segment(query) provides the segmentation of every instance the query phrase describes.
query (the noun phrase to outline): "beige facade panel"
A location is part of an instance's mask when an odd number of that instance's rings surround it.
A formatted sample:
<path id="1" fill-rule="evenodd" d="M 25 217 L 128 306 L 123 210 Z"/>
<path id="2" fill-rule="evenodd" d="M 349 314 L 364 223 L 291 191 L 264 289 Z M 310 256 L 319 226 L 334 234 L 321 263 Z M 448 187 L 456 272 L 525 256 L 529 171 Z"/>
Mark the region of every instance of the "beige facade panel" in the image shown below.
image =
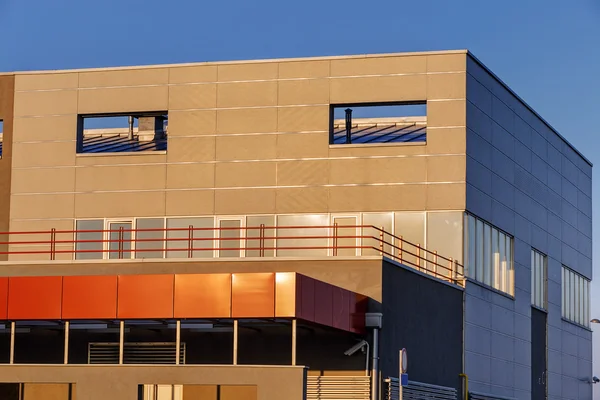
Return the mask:
<path id="1" fill-rule="evenodd" d="M 453 184 L 435 184 L 427 185 L 427 210 L 464 210 L 466 206 L 466 183 L 455 183 Z"/>
<path id="2" fill-rule="evenodd" d="M 185 164 L 171 164 L 167 165 L 167 181 L 166 185 L 167 189 L 179 189 L 202 188 L 213 188 L 215 184 L 215 163 L 187 163 Z"/>
<path id="3" fill-rule="evenodd" d="M 169 83 L 172 84 L 196 83 L 205 82 L 217 82 L 217 73 L 218 67 L 215 65 L 201 65 L 199 66 L 173 67 L 169 69 Z"/>
<path id="4" fill-rule="evenodd" d="M 319 213 L 328 212 L 329 208 L 329 187 L 307 187 L 305 188 L 278 188 L 276 194 L 276 211 L 279 214 L 294 213 Z"/>
<path id="5" fill-rule="evenodd" d="M 15 92 L 14 117 L 23 116 L 36 116 L 66 114 L 77 114 L 77 90 L 61 90 L 59 91 L 21 92 Z"/>
<path id="6" fill-rule="evenodd" d="M 188 162 L 211 161 L 215 160 L 215 146 L 216 138 L 213 136 L 200 136 L 196 137 L 169 137 L 168 144 L 167 159 L 169 163 L 178 162 Z"/>
<path id="7" fill-rule="evenodd" d="M 129 190 L 159 190 L 165 188 L 166 176 L 166 165 L 153 165 L 108 166 L 80 167 L 76 169 L 75 178 L 76 188 L 76 192 L 108 191 Z"/>
<path id="8" fill-rule="evenodd" d="M 426 86 L 427 79 L 426 75 L 402 75 L 400 76 L 387 76 L 344 78 L 332 79 L 330 82 L 330 97 L 331 103 L 387 102 L 392 101 L 422 101 L 426 100 L 427 91 Z"/>
<path id="9" fill-rule="evenodd" d="M 330 146 L 328 151 L 329 157 L 335 158 L 340 157 L 374 157 L 387 156 L 402 157 L 426 154 L 427 144 L 416 144 L 398 143 L 400 144 L 378 145 L 334 145 Z"/>
<path id="10" fill-rule="evenodd" d="M 427 132 L 427 144 L 426 149 L 428 154 L 466 154 L 466 128 L 443 128 L 429 129 Z"/>
<path id="11" fill-rule="evenodd" d="M 282 186 L 311 185 L 323 185 L 329 183 L 329 160 L 299 160 L 297 161 L 282 161 L 277 163 L 277 185 Z"/>
<path id="12" fill-rule="evenodd" d="M 210 134 L 216 134 L 216 110 L 195 110 L 191 111 L 169 111 L 169 124 L 168 129 L 169 139 L 175 136 L 184 136 Z"/>
<path id="13" fill-rule="evenodd" d="M 181 191 L 170 191 L 166 192 L 166 210 L 165 212 L 167 216 L 182 216 L 205 215 L 210 215 L 215 213 L 215 194 L 214 190 L 183 190 Z"/>
<path id="14" fill-rule="evenodd" d="M 73 166 L 75 163 L 76 140 L 70 142 L 46 142 L 24 143 L 13 143 L 13 168 L 28 167 Z"/>
<path id="15" fill-rule="evenodd" d="M 72 218 L 74 214 L 74 194 L 39 194 L 31 195 L 11 195 L 11 219 L 29 219 L 36 218 L 40 219 L 49 218 Z"/>
<path id="16" fill-rule="evenodd" d="M 217 111 L 217 134 L 240 133 L 257 133 L 276 132 L 277 128 L 277 108 L 274 107 L 270 108 L 258 108 L 236 109 L 226 109 Z"/>
<path id="17" fill-rule="evenodd" d="M 307 78 L 311 78 L 330 77 L 330 61 L 326 60 L 321 60 L 319 61 L 295 61 L 283 62 L 279 64 L 279 78 L 282 79 Z"/>
<path id="18" fill-rule="evenodd" d="M 244 136 L 232 135 L 217 136 L 216 141 L 216 158 L 218 161 L 241 160 L 256 160 L 275 159 L 277 147 L 277 135 L 270 134 L 268 135 L 248 135 Z"/>
<path id="19" fill-rule="evenodd" d="M 325 105 L 320 106 L 286 107 L 278 108 L 278 118 L 277 127 L 279 132 L 292 132 L 315 131 L 328 131 L 329 127 L 329 106 Z"/>
<path id="20" fill-rule="evenodd" d="M 167 159 L 167 154 L 164 152 L 135 152 L 131 153 L 107 153 L 103 154 L 99 153 L 94 153 L 78 154 L 76 158 L 76 166 L 104 166 L 127 165 L 131 165 L 135 164 L 140 165 L 165 163 Z"/>
<path id="21" fill-rule="evenodd" d="M 287 159 L 310 158 L 327 158 L 329 150 L 328 146 L 329 142 L 329 135 L 327 130 L 323 132 L 313 133 L 303 133 L 299 134 L 295 133 L 290 133 L 277 135 L 277 158 Z"/>
<path id="22" fill-rule="evenodd" d="M 329 104 L 329 79 L 303 79 L 301 80 L 283 80 L 279 82 L 278 91 L 278 105 L 299 105 L 322 104 Z"/>
<path id="23" fill-rule="evenodd" d="M 50 231 L 54 228 L 58 231 L 67 231 L 74 230 L 74 220 L 71 218 L 67 219 L 41 220 L 11 220 L 10 225 L 10 232 L 17 232 Z M 73 236 L 72 234 L 63 234 L 57 233 L 57 240 L 66 239 L 63 236 L 71 235 L 67 240 L 72 240 Z M 15 238 L 20 236 L 16 236 L 10 239 L 12 240 L 20 240 Z M 49 235 L 46 235 L 44 240 L 48 240 Z"/>
<path id="24" fill-rule="evenodd" d="M 277 88 L 278 86 L 276 81 L 265 81 L 263 82 L 244 82 L 224 83 L 218 84 L 217 107 L 221 108 L 238 107 L 277 106 Z"/>
<path id="25" fill-rule="evenodd" d="M 75 195 L 75 218 L 113 218 L 137 216 L 142 217 L 165 216 L 165 195 L 164 191 L 141 191 L 139 192 L 119 192 L 97 193 L 84 193 Z"/>
<path id="26" fill-rule="evenodd" d="M 270 186 L 276 186 L 276 178 L 277 164 L 274 162 L 239 162 L 229 163 L 220 163 L 216 164 L 215 179 L 215 188 L 245 187 Z"/>
<path id="27" fill-rule="evenodd" d="M 168 106 L 168 86 L 163 86 L 132 87 L 124 88 L 88 89 L 83 90 L 79 90 L 79 106 L 78 110 L 79 114 L 92 113 L 125 112 L 140 111 L 158 111 L 167 110 Z"/>
<path id="28" fill-rule="evenodd" d="M 467 56 L 466 51 L 465 53 L 449 54 L 445 54 L 427 55 L 427 73 L 450 72 L 462 72 L 466 71 L 466 64 Z"/>
<path id="29" fill-rule="evenodd" d="M 237 189 L 233 190 L 223 189 L 215 191 L 215 213 L 218 215 L 236 215 L 259 214 L 275 214 L 275 189 Z"/>
<path id="30" fill-rule="evenodd" d="M 404 185 L 359 186 L 348 186 L 330 187 L 329 212 L 348 212 L 352 211 L 357 212 L 382 211 L 396 210 L 399 211 L 418 211 L 425 210 L 426 202 L 426 189 L 428 185 L 415 185 L 408 184 Z"/>
<path id="31" fill-rule="evenodd" d="M 462 155 L 457 155 L 455 156 L 433 156 L 427 157 L 427 180 L 430 182 L 451 182 L 466 181 L 466 156 Z"/>
<path id="32" fill-rule="evenodd" d="M 65 192 L 73 192 L 75 188 L 75 168 L 35 168 L 31 169 L 16 169 L 12 171 L 12 184 L 11 193 L 17 194 L 26 193 L 42 193 Z"/>
<path id="33" fill-rule="evenodd" d="M 169 80 L 169 70 L 166 68 L 146 68 L 144 69 L 135 69 L 104 71 L 99 71 L 83 72 L 79 73 L 79 88 L 111 87 L 118 86 L 131 86 L 154 85 L 166 85 Z"/>
<path id="34" fill-rule="evenodd" d="M 429 101 L 427 104 L 427 121 L 428 127 L 455 127 L 459 126 L 461 127 L 466 126 L 466 100 L 451 100 L 447 101 Z"/>
<path id="35" fill-rule="evenodd" d="M 330 173 L 329 182 L 332 184 L 338 184 L 407 183 L 423 182 L 427 181 L 427 158 L 421 156 L 417 157 L 381 158 L 345 159 L 330 160 Z"/>
<path id="36" fill-rule="evenodd" d="M 429 74 L 427 77 L 427 100 L 440 99 L 466 99 L 466 73 L 462 72 L 460 73 L 436 74 Z"/>
<path id="37" fill-rule="evenodd" d="M 218 65 L 218 81 L 222 82 L 231 81 L 269 80 L 277 79 L 278 73 L 278 63 L 272 62 L 267 63 L 248 63 L 232 64 Z"/>
<path id="38" fill-rule="evenodd" d="M 71 115 L 36 117 L 15 118 L 14 125 L 13 142 L 31 141 L 73 140 L 77 138 L 77 114 Z"/>
<path id="39" fill-rule="evenodd" d="M 197 84 L 195 85 L 177 85 L 169 87 L 169 110 L 201 109 L 204 108 L 215 108 L 217 101 L 217 84 Z"/>
<path id="40" fill-rule="evenodd" d="M 414 74 L 425 73 L 427 69 L 426 60 L 426 56 L 412 56 L 396 56 L 372 58 L 361 58 L 339 59 L 331 61 L 331 77 L 342 76 L 379 75 L 402 74 Z"/>
<path id="41" fill-rule="evenodd" d="M 58 73 L 56 74 L 31 74 L 15 75 L 15 91 L 22 91 L 45 90 L 68 89 L 76 89 L 78 86 L 78 81 L 79 73 Z"/>

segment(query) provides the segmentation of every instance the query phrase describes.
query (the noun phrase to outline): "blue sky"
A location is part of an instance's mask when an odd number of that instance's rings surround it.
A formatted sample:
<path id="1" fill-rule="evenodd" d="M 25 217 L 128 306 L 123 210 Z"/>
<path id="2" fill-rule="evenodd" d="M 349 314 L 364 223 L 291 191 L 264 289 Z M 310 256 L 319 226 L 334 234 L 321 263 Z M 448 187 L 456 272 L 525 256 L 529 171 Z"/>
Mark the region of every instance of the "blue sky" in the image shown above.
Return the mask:
<path id="1" fill-rule="evenodd" d="M 344 0 L 288 2 L 271 0 L 243 1 L 238 0 L 204 1 L 113 0 L 93 1 L 71 0 L 0 0 L 0 71 L 73 68 L 204 61 L 454 49 L 469 49 L 499 76 L 594 163 L 600 167 L 600 122 L 600 0 L 506 0 L 500 1 L 470 0 L 370 1 Z M 596 317 L 600 318 L 600 272 L 596 261 L 596 295 L 593 302 Z M 600 185 L 594 183 L 595 209 L 600 205 Z M 600 363 L 600 341 L 596 337 L 595 348 Z M 599 244 L 596 240 L 593 253 L 598 254 Z M 593 371 L 600 376 L 600 364 Z M 598 232 L 597 218 L 593 228 Z"/>

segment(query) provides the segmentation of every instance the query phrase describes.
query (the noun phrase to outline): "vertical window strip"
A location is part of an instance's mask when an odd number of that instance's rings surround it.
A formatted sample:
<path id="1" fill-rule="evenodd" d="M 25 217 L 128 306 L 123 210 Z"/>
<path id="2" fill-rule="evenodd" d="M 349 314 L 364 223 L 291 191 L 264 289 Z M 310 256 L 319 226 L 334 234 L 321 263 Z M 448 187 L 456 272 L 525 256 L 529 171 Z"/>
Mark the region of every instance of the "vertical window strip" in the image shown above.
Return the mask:
<path id="1" fill-rule="evenodd" d="M 540 308 L 545 309 L 547 308 L 547 257 L 543 254 L 533 249 L 531 251 L 531 264 L 532 294 L 531 296 L 533 305 Z"/>
<path id="2" fill-rule="evenodd" d="M 562 317 L 568 320 L 584 326 L 589 327 L 590 311 L 590 280 L 564 266 L 562 266 Z"/>

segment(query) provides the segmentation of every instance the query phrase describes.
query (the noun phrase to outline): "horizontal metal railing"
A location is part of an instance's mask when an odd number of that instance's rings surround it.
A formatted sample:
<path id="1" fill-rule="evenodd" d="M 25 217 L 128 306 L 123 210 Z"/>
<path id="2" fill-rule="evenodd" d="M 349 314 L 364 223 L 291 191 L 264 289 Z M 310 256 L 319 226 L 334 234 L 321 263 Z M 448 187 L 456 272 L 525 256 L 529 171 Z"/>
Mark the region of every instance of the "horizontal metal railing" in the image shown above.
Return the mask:
<path id="1" fill-rule="evenodd" d="M 307 376 L 307 383 L 306 400 L 348 400 L 352 399 L 361 400 L 370 400 L 371 396 L 370 376 Z"/>
<path id="2" fill-rule="evenodd" d="M 408 381 L 408 385 L 402 387 L 402 392 L 400 392 L 400 383 L 398 378 L 392 377 L 385 379 L 384 398 L 386 400 L 457 400 L 457 389 L 443 386 L 434 385 L 413 381 Z M 402 393 L 402 398 L 400 398 L 400 393 Z"/>
<path id="3" fill-rule="evenodd" d="M 162 258 L 174 256 L 179 258 L 216 257 L 341 256 L 382 256 L 422 272 L 453 283 L 462 283 L 464 276 L 464 267 L 455 260 L 425 248 L 420 243 L 413 243 L 386 231 L 382 228 L 370 225 L 333 225 L 317 226 L 261 226 L 202 228 L 190 226 L 186 228 L 162 228 L 90 230 L 61 230 L 14 232 L 0 232 L 0 238 L 9 237 L 4 241 L 0 241 L 0 246 L 8 247 L 7 251 L 0 251 L 1 255 L 46 255 L 53 261 L 57 255 L 71 255 L 75 258 L 123 259 L 128 258 Z"/>

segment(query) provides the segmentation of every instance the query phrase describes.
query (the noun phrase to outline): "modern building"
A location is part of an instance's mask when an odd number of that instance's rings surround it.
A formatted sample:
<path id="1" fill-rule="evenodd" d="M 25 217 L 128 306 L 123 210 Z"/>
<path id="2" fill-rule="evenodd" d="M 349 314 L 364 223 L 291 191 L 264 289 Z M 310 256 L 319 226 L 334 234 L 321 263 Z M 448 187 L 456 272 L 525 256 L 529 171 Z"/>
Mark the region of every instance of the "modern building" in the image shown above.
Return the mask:
<path id="1" fill-rule="evenodd" d="M 404 399 L 418 391 L 478 399 L 592 399 L 592 375 L 589 289 L 592 276 L 592 164 L 467 50 L 439 52 L 165 65 L 121 68 L 11 73 L 0 75 L 0 118 L 3 128 L 0 198 L 0 320 L 0 380 L 3 399 L 211 399 L 385 399 L 400 374 L 400 351 L 406 349 L 409 385 L 404 389 Z"/>

